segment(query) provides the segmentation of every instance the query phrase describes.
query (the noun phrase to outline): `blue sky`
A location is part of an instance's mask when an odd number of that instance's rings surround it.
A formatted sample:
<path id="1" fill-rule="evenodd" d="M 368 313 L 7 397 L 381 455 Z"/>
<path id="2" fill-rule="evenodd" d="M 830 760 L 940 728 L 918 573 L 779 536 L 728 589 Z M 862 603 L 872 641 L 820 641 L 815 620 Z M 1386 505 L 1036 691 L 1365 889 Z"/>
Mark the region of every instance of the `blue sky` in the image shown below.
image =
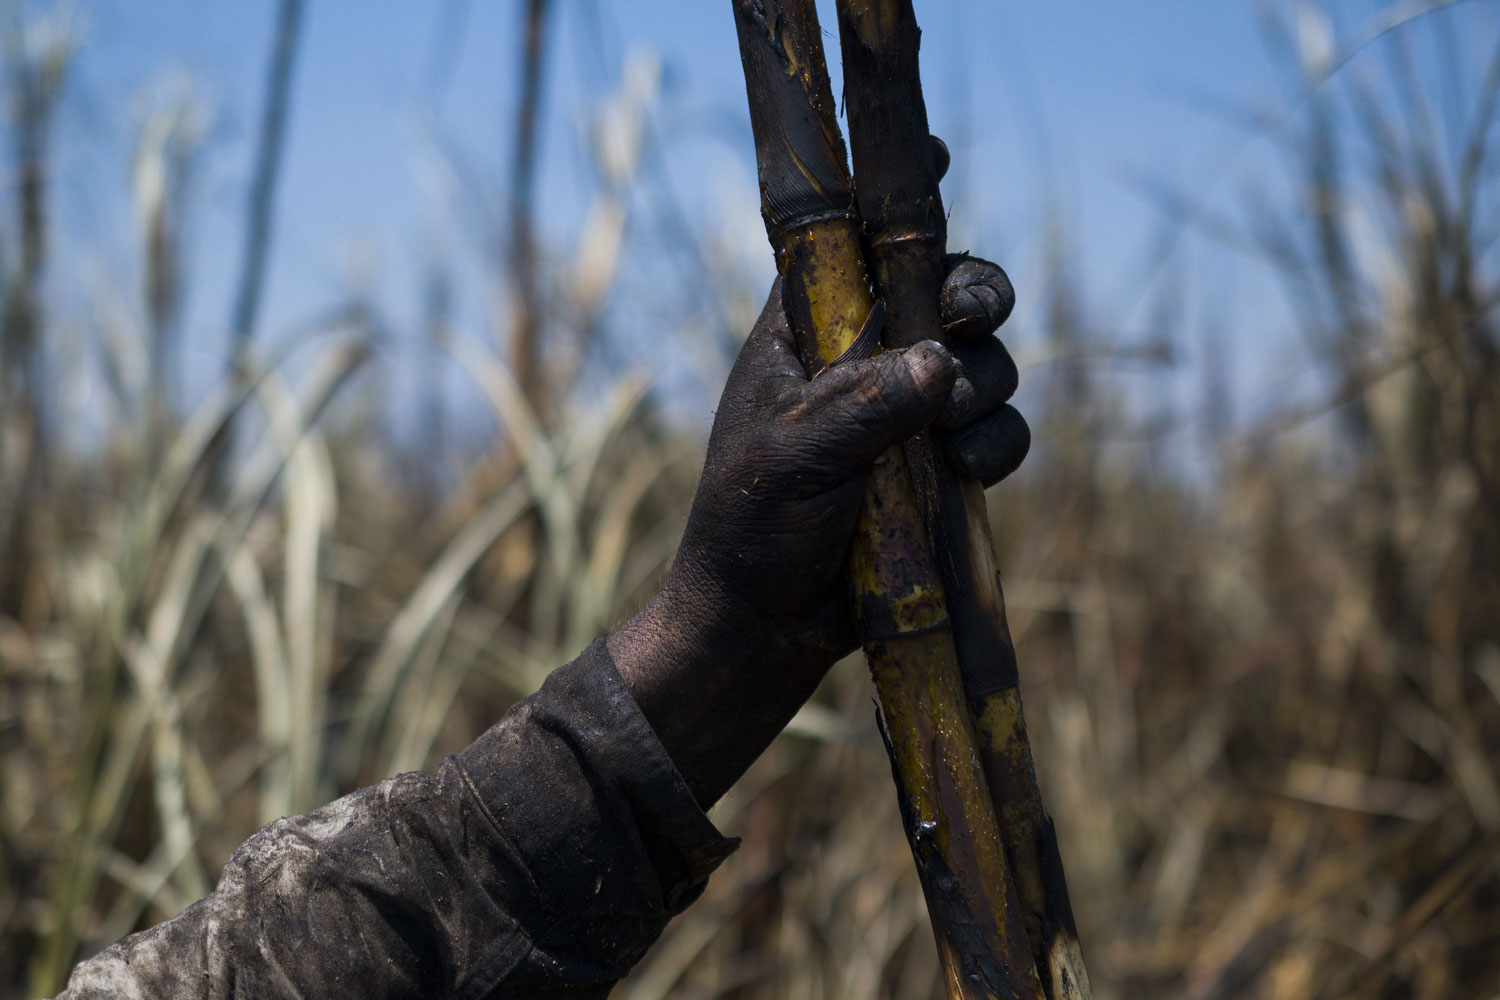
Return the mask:
<path id="1" fill-rule="evenodd" d="M 924 25 L 924 77 L 933 128 L 955 148 L 955 166 L 946 185 L 955 242 L 1006 263 L 1020 292 L 1014 346 L 1024 359 L 1045 285 L 1056 278 L 1043 253 L 1050 232 L 1066 232 L 1065 276 L 1093 303 L 1092 321 L 1120 339 L 1149 339 L 1154 296 L 1163 282 L 1192 289 L 1184 306 L 1221 324 L 1236 356 L 1236 390 L 1252 409 L 1287 392 L 1275 357 L 1292 346 L 1263 274 L 1230 252 L 1194 242 L 1162 268 L 1148 254 L 1162 216 L 1139 191 L 1146 174 L 1200 196 L 1232 200 L 1244 174 L 1264 169 L 1270 152 L 1230 124 L 1224 108 L 1284 106 L 1287 78 L 1269 54 L 1251 3 L 1205 0 L 1136 2 L 929 0 L 917 6 Z M 501 214 L 516 90 L 520 2 L 308 0 L 260 331 L 271 339 L 330 304 L 361 280 L 399 329 L 417 329 L 421 265 L 435 239 L 470 268 L 459 274 L 459 314 L 465 324 L 482 325 L 483 291 L 475 269 L 485 232 L 469 208 L 444 217 L 430 193 L 432 149 L 459 160 Z M 221 364 L 274 2 L 83 0 L 79 6 L 83 46 L 59 137 L 58 198 L 64 209 L 68 263 L 54 277 L 68 283 L 78 274 L 114 275 L 124 286 L 136 236 L 128 202 L 129 160 L 146 97 L 171 74 L 183 74 L 206 100 L 213 124 L 194 188 L 188 368 L 204 379 Z M 544 239 L 566 247 L 594 184 L 580 128 L 635 54 L 654 53 L 663 65 L 658 176 L 689 217 L 742 228 L 747 247 L 760 237 L 741 77 L 727 2 L 670 3 L 641 0 L 557 0 L 545 99 L 540 200 Z M 1341 34 L 1381 4 L 1346 2 L 1331 5 Z M 748 280 L 761 285 L 772 273 L 769 252 L 744 258 Z"/>

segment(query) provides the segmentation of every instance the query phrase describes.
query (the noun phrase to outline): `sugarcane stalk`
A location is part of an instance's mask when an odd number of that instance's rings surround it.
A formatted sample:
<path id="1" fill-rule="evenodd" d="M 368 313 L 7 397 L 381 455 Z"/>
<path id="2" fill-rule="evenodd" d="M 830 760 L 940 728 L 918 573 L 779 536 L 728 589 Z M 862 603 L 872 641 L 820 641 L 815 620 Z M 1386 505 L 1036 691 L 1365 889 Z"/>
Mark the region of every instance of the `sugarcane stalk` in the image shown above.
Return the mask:
<path id="1" fill-rule="evenodd" d="M 870 470 L 851 552 L 850 571 L 861 637 L 881 706 L 881 715 L 906 829 L 926 896 L 950 997 L 1043 997 L 984 774 L 959 667 L 958 652 L 944 589 L 904 453 L 895 447 Z M 783 280 L 784 304 L 811 375 L 862 347 L 862 333 L 877 314 L 864 262 L 843 142 L 836 123 L 816 13 L 812 0 L 733 0 L 755 143 L 765 223 Z"/>
<path id="2" fill-rule="evenodd" d="M 1090 997 L 1053 825 L 1041 801 L 1019 696 L 1019 672 L 1006 619 L 981 482 L 959 478 L 937 455 L 925 434 L 907 443 L 904 448 L 946 592 L 960 666 L 986 775 L 1033 959 L 1052 1000 Z M 857 204 L 865 257 L 886 310 L 885 342 L 895 348 L 928 339 L 946 342 L 938 307 L 946 240 L 946 220 L 919 76 L 919 30 L 910 0 L 837 0 Z"/>

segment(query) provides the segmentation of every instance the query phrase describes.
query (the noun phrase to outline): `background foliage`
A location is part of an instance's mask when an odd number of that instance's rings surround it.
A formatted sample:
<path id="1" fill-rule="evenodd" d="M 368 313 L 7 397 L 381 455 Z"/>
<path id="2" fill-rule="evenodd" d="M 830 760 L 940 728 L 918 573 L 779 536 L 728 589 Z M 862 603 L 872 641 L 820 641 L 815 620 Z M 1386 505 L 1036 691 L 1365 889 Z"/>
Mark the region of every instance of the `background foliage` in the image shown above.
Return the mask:
<path id="1" fill-rule="evenodd" d="M 498 289 L 484 334 L 461 336 L 449 308 L 456 273 L 434 254 L 419 337 L 457 359 L 494 414 L 492 435 L 455 433 L 439 381 L 402 425 L 386 413 L 392 323 L 358 288 L 303 328 L 254 337 L 282 141 L 277 98 L 295 88 L 300 3 L 281 0 L 248 197 L 233 329 L 245 351 L 205 392 L 183 379 L 181 302 L 195 262 L 183 248 L 194 169 L 214 140 L 191 86 L 156 95 L 140 127 L 133 177 L 138 282 L 115 297 L 49 288 L 61 191 L 48 171 L 60 97 L 89 53 L 60 10 L 9 9 L 3 54 L 8 150 L 0 273 L 0 996 L 51 994 L 74 960 L 203 896 L 231 849 L 260 824 L 462 747 L 545 674 L 646 599 L 675 546 L 703 444 L 673 416 L 670 392 L 632 370 L 631 329 L 675 322 L 718 379 L 762 294 L 737 268 L 762 235 L 679 218 L 692 287 L 712 308 L 685 312 L 668 296 L 631 296 L 633 319 L 612 310 L 633 244 L 625 219 L 650 151 L 658 77 L 649 62 L 631 63 L 587 130 L 598 187 L 575 245 L 559 245 L 534 219 L 536 80 L 548 43 L 545 0 L 518 6 L 516 157 L 475 214 L 496 220 L 482 265 Z M 1017 346 L 1038 446 L 1023 471 L 991 496 L 1034 743 L 1099 997 L 1497 997 L 1500 984 L 1500 365 L 1494 136 L 1500 87 L 1500 42 L 1477 64 L 1453 40 L 1471 21 L 1404 4 L 1374 11 L 1346 48 L 1331 47 L 1318 8 L 1266 14 L 1266 39 L 1287 74 L 1285 104 L 1246 120 L 1278 165 L 1230 211 L 1211 210 L 1191 192 L 1143 184 L 1162 211 L 1164 247 L 1188 233 L 1229 246 L 1275 275 L 1287 316 L 1326 395 L 1247 427 L 1224 413 L 1231 353 L 1214 316 L 1194 317 L 1167 293 L 1147 339 L 1100 333 L 1112 303 L 1092 301 L 1068 279 L 1065 212 L 1035 242 L 1053 264 L 1042 307 L 1006 335 Z M 714 814 L 745 846 L 618 992 L 623 997 L 936 997 L 936 960 L 857 657 L 838 666 L 813 702 Z M 62 427 L 70 374 L 85 367 L 105 380 L 95 435 Z M 1128 370 L 1179 367 L 1188 342 L 1199 360 L 1181 398 L 1149 398 Z"/>

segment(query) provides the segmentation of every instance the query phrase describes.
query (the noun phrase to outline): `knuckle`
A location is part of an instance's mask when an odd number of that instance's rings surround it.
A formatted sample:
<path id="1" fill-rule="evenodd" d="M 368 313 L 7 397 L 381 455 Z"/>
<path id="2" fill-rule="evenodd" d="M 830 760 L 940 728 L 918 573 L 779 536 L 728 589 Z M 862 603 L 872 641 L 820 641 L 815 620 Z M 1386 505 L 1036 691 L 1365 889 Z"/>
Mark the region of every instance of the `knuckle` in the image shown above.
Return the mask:
<path id="1" fill-rule="evenodd" d="M 867 428 L 871 429 L 889 424 L 895 414 L 896 401 L 902 394 L 901 378 L 910 378 L 904 371 L 904 364 L 887 362 L 875 365 L 871 378 L 862 382 L 851 396 L 856 418 Z"/>
<path id="2" fill-rule="evenodd" d="M 986 486 L 992 486 L 1016 470 L 1029 452 L 1031 441 L 1030 428 L 1019 412 L 1007 404 L 993 415 L 955 434 L 945 449 L 945 453 L 954 467 L 961 475 L 980 480 Z"/>
<path id="3" fill-rule="evenodd" d="M 982 342 L 965 347 L 962 361 L 965 371 L 975 390 L 976 399 L 954 426 L 968 425 L 994 413 L 1016 393 L 1019 381 L 1019 370 L 1012 356 L 998 339 L 991 337 Z"/>
<path id="4" fill-rule="evenodd" d="M 996 377 L 996 383 L 1003 393 L 1002 398 L 1008 400 L 1017 390 L 1019 386 L 1019 370 L 1011 354 L 999 340 L 994 341 L 998 349 L 999 367 Z"/>

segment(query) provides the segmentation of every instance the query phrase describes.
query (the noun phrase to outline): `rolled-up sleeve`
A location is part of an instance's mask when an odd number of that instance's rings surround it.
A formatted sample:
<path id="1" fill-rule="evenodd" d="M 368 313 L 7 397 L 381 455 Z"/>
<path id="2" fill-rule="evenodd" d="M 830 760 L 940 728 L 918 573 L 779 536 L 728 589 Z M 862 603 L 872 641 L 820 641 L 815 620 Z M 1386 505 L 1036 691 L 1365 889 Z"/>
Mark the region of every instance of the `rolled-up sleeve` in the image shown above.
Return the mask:
<path id="1" fill-rule="evenodd" d="M 340 799 L 307 815 L 276 821 L 235 851 L 212 894 L 161 925 L 132 936 L 77 966 L 61 998 L 342 998 L 604 996 L 658 937 L 668 920 L 699 896 L 710 874 L 738 844 L 721 836 L 699 807 L 616 672 L 601 641 L 562 669 L 459 755 L 447 757 L 435 773 L 406 773 Z"/>

